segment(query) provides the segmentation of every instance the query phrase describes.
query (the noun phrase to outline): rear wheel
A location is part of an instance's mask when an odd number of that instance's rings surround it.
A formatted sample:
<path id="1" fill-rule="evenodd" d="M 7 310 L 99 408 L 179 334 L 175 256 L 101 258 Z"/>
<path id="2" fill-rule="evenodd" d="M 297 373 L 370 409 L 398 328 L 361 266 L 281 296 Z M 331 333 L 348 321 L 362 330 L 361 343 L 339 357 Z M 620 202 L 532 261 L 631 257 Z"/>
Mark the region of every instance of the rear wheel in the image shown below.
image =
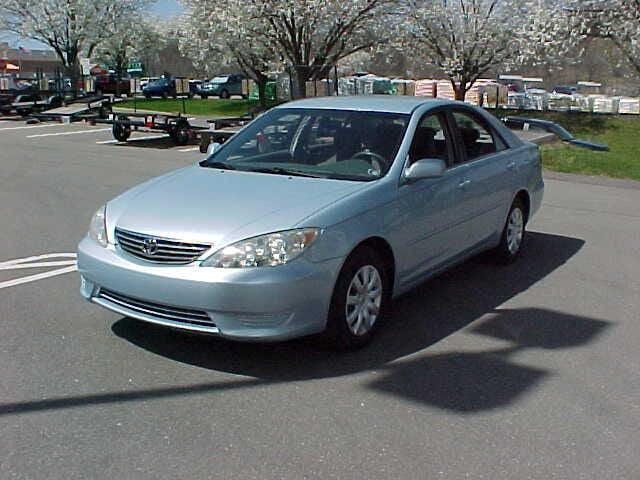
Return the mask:
<path id="1" fill-rule="evenodd" d="M 516 198 L 513 203 L 509 212 L 506 223 L 503 230 L 500 242 L 494 253 L 497 261 L 503 264 L 508 264 L 514 262 L 521 253 L 525 239 L 526 227 L 526 211 L 523 203 L 520 198 Z"/>
<path id="2" fill-rule="evenodd" d="M 354 349 L 362 347 L 370 341 L 381 322 L 390 300 L 389 283 L 384 262 L 372 248 L 362 247 L 352 254 L 343 267 L 335 286 L 330 308 L 325 336 L 332 346 L 342 349 Z"/>
<path id="3" fill-rule="evenodd" d="M 230 98 L 230 94 L 229 94 L 228 90 L 225 89 L 221 91 L 220 96 L 221 99 L 226 99 Z"/>
<path id="4" fill-rule="evenodd" d="M 118 123 L 114 123 L 113 126 L 112 131 L 114 138 L 120 142 L 126 142 L 131 134 L 131 130 L 130 126 Z M 122 120 L 126 120 L 126 117 L 120 117 L 115 121 Z"/>

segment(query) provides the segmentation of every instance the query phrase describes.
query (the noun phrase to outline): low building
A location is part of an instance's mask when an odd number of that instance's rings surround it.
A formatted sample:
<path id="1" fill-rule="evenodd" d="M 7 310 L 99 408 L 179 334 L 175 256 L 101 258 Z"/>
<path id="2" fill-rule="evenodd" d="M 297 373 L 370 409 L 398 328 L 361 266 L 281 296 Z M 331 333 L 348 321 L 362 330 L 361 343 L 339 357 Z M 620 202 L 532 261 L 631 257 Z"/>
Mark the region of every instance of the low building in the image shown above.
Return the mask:
<path id="1" fill-rule="evenodd" d="M 35 49 L 13 48 L 6 42 L 0 42 L 0 59 L 9 64 L 17 66 L 19 70 L 16 72 L 20 78 L 35 78 L 37 73 L 40 72 L 48 76 L 54 75 L 57 69 L 61 67 L 62 65 L 55 53 L 51 50 L 41 49 Z"/>

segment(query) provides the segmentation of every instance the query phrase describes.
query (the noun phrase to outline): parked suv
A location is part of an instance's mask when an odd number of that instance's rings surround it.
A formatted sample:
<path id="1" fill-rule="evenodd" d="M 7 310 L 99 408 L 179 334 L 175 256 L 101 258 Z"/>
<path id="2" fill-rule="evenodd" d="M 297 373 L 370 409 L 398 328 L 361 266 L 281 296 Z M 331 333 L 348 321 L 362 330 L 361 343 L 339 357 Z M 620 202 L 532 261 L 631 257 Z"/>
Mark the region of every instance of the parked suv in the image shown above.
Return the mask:
<path id="1" fill-rule="evenodd" d="M 157 97 L 167 98 L 167 97 L 171 96 L 175 98 L 177 96 L 175 79 L 166 77 L 163 77 L 156 80 L 150 82 L 142 89 L 143 93 L 146 98 Z"/>
<path id="2" fill-rule="evenodd" d="M 215 77 L 198 89 L 198 94 L 203 98 L 207 98 L 210 96 L 218 96 L 223 99 L 228 99 L 232 95 L 241 95 L 244 97 L 242 89 L 242 82 L 246 77 L 242 74 L 233 74 L 229 75 L 223 75 Z"/>

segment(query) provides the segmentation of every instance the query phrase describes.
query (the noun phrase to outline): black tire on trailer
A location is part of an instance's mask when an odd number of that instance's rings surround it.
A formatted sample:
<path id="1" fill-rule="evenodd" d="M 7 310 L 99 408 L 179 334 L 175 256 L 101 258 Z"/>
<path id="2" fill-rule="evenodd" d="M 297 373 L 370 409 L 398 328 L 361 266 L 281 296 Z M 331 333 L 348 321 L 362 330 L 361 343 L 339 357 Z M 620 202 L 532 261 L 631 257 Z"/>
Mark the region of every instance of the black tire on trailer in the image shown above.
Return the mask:
<path id="1" fill-rule="evenodd" d="M 128 125 L 124 125 L 117 122 L 123 120 L 127 120 L 127 116 L 118 116 L 115 124 L 113 124 L 112 131 L 114 138 L 120 142 L 126 142 L 131 134 L 131 127 Z"/>
<path id="2" fill-rule="evenodd" d="M 189 123 L 185 120 L 179 120 L 171 131 L 170 134 L 175 144 L 179 146 L 185 145 L 188 143 L 191 136 L 191 131 Z"/>

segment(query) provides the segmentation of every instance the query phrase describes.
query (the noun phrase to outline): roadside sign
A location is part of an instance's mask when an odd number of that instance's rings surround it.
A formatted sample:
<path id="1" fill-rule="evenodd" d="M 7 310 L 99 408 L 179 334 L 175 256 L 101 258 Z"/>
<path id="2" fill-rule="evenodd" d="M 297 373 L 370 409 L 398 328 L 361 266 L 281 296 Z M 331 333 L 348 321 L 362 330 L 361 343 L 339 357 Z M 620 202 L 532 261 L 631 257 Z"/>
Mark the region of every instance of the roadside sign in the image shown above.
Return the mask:
<path id="1" fill-rule="evenodd" d="M 188 79 L 177 79 L 175 80 L 176 84 L 176 93 L 180 95 L 183 94 L 188 94 L 189 92 L 189 83 Z"/>
<path id="2" fill-rule="evenodd" d="M 9 90 L 9 79 L 7 78 L 0 78 L 0 90 Z"/>
<path id="3" fill-rule="evenodd" d="M 80 63 L 82 71 L 82 75 L 88 76 L 91 72 L 91 62 L 89 58 L 80 58 Z"/>
<path id="4" fill-rule="evenodd" d="M 130 81 L 130 92 L 133 93 L 140 93 L 142 92 L 139 78 L 131 78 Z"/>
<path id="5" fill-rule="evenodd" d="M 88 77 L 90 78 L 85 78 L 85 84 L 84 86 L 85 92 L 94 92 L 95 90 L 95 83 L 94 78 Z"/>
<path id="6" fill-rule="evenodd" d="M 48 79 L 44 78 L 41 78 L 39 81 L 39 89 L 42 91 L 48 91 L 49 89 L 49 83 Z"/>

